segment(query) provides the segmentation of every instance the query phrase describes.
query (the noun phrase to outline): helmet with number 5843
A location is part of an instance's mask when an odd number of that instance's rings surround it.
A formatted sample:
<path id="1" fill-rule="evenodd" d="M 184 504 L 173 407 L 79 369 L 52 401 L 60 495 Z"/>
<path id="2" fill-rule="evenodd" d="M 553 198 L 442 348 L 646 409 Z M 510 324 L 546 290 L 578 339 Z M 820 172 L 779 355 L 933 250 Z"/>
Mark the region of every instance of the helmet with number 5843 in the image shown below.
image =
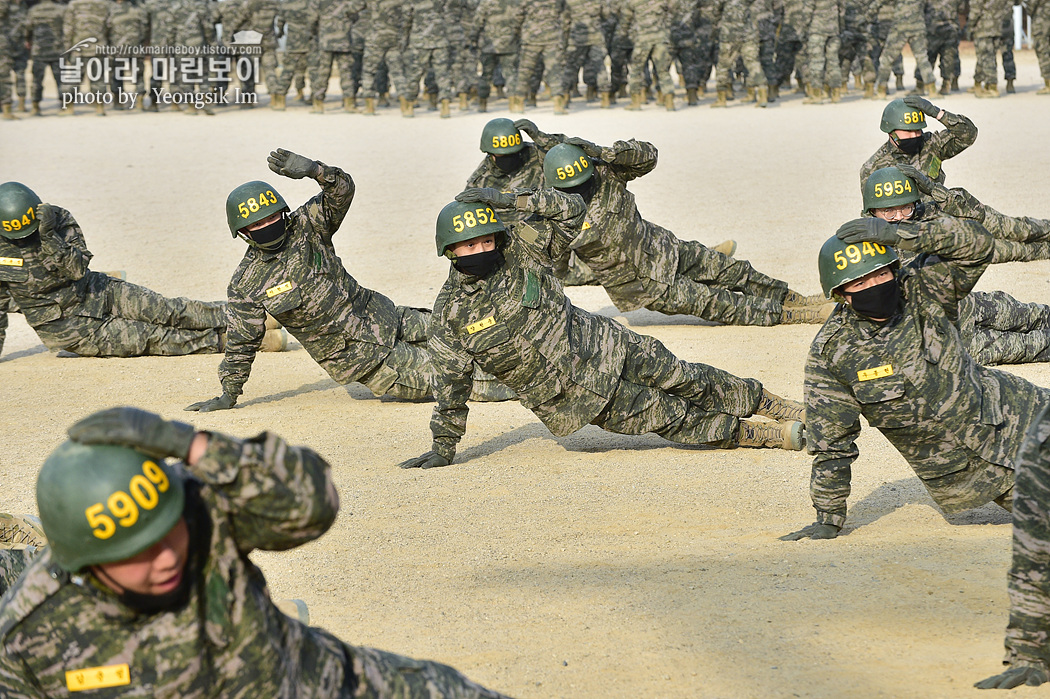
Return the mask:
<path id="1" fill-rule="evenodd" d="M 553 147 L 544 158 L 544 175 L 547 186 L 563 189 L 568 189 L 587 182 L 594 175 L 595 169 L 591 160 L 580 147 L 573 144 L 562 143 Z"/>
<path id="2" fill-rule="evenodd" d="M 869 211 L 875 209 L 889 208 L 914 203 L 920 200 L 919 191 L 914 181 L 894 166 L 890 166 L 874 171 L 865 181 L 863 191 L 863 204 L 864 210 Z"/>
<path id="3" fill-rule="evenodd" d="M 846 243 L 833 234 L 823 245 L 818 256 L 818 267 L 821 285 L 826 298 L 831 299 L 840 287 L 884 267 L 899 265 L 899 259 L 895 249 L 876 243 Z"/>
<path id="4" fill-rule="evenodd" d="M 468 203 L 453 201 L 444 207 L 439 214 L 436 225 L 436 244 L 438 256 L 453 257 L 447 248 L 464 241 L 488 234 L 496 234 L 497 247 L 501 245 L 506 234 L 505 226 L 489 205 L 482 203 Z"/>
<path id="5" fill-rule="evenodd" d="M 226 211 L 229 228 L 233 237 L 237 237 L 240 230 L 266 218 L 280 211 L 289 209 L 288 205 L 280 194 L 268 183 L 261 181 L 252 181 L 243 184 L 234 189 L 228 196 L 226 204 Z"/>
<path id="6" fill-rule="evenodd" d="M 183 515 L 185 498 L 183 478 L 165 464 L 130 448 L 107 445 L 88 445 L 67 441 L 55 449 L 46 459 L 37 479 L 36 496 L 41 522 L 51 548 L 53 560 L 66 571 L 75 572 L 89 566 L 124 560 L 147 550 L 167 535 Z"/>

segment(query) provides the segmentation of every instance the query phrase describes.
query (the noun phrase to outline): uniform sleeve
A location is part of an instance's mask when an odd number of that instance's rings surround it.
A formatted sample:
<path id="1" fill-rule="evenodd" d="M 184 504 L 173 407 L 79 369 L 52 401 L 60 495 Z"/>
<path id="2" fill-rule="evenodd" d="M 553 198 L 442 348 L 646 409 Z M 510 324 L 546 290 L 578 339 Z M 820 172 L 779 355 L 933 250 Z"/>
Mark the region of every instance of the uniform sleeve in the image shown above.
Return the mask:
<path id="1" fill-rule="evenodd" d="M 846 501 L 850 493 L 851 466 L 859 454 L 855 441 L 861 432 L 860 407 L 847 388 L 831 372 L 824 357 L 815 344 L 808 357 L 805 369 L 805 389 L 807 442 L 809 453 L 813 455 L 810 487 L 811 497 L 819 523 L 842 527 L 846 519 Z"/>
<path id="2" fill-rule="evenodd" d="M 1 354 L 6 337 L 6 333 L 8 326 L 8 313 L 14 312 L 14 306 L 13 301 L 7 290 L 6 285 L 0 284 L 0 352 Z"/>
<path id="3" fill-rule="evenodd" d="M 12 653 L 0 652 L 0 695 L 6 699 L 48 699 L 47 695 L 39 688 L 32 672 L 25 665 L 18 654 Z"/>
<path id="4" fill-rule="evenodd" d="M 193 465 L 186 468 L 190 473 L 222 494 L 234 524 L 234 535 L 240 551 L 246 553 L 254 549 L 285 550 L 315 539 L 325 532 L 334 521 L 339 507 L 338 495 L 327 462 L 309 448 L 292 446 L 276 435 L 265 432 L 253 438 L 241 440 L 219 434 L 211 434 L 205 454 Z"/>
<path id="5" fill-rule="evenodd" d="M 993 238 L 981 224 L 971 219 L 944 217 L 929 221 L 899 224 L 898 231 L 902 238 L 901 248 L 926 254 L 915 261 L 920 270 L 919 278 L 931 296 L 946 308 L 951 308 L 970 293 L 991 261 L 993 253 Z"/>
<path id="6" fill-rule="evenodd" d="M 467 180 L 465 188 L 484 187 L 490 186 L 489 179 L 490 167 L 488 157 L 486 156 Z"/>
<path id="7" fill-rule="evenodd" d="M 436 401 L 430 424 L 433 439 L 432 450 L 451 462 L 456 452 L 456 446 L 465 433 L 469 409 L 467 404 L 472 388 L 473 362 L 470 357 L 456 351 L 445 338 L 448 328 L 438 327 L 436 319 L 440 314 L 436 313 L 431 316 L 431 324 L 429 332 L 428 348 L 434 368 L 433 389 Z"/>
<path id="8" fill-rule="evenodd" d="M 306 215 L 315 226 L 325 231 L 325 237 L 328 241 L 339 228 L 353 200 L 356 188 L 351 176 L 339 168 L 321 164 L 322 172 L 318 179 L 323 192 L 306 204 Z"/>
<path id="9" fill-rule="evenodd" d="M 945 110 L 940 122 L 947 128 L 932 135 L 931 143 L 941 160 L 949 159 L 959 154 L 975 142 L 978 132 L 977 128 L 971 120 L 962 115 L 949 112 Z"/>
<path id="10" fill-rule="evenodd" d="M 46 235 L 41 232 L 40 237 L 41 250 L 45 254 L 42 264 L 52 274 L 73 280 L 79 280 L 87 273 L 92 255 L 88 250 L 81 229 L 73 217 L 68 211 L 56 207 L 56 220 L 53 233 Z"/>
<path id="11" fill-rule="evenodd" d="M 602 149 L 602 159 L 628 180 L 640 177 L 650 172 L 656 167 L 658 156 L 657 148 L 650 143 L 633 139 L 627 141 L 616 141 L 613 146 Z"/>
<path id="12" fill-rule="evenodd" d="M 227 333 L 225 355 L 218 369 L 218 374 L 224 392 L 236 398 L 241 395 L 243 386 L 248 379 L 255 356 L 261 344 L 265 331 L 265 309 L 242 295 L 231 285 L 228 291 L 227 322 Z"/>

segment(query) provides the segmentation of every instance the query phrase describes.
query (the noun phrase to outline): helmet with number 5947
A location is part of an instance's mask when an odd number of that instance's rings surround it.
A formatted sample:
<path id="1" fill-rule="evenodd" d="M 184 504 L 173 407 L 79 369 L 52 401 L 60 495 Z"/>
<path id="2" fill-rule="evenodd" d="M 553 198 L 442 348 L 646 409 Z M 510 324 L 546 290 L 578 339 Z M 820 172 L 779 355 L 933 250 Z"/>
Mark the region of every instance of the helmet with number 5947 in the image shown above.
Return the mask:
<path id="1" fill-rule="evenodd" d="M 240 230 L 266 218 L 278 212 L 289 208 L 282 196 L 270 185 L 262 181 L 252 181 L 243 184 L 234 189 L 227 198 L 226 211 L 229 228 L 233 237 L 237 237 Z"/>
<path id="2" fill-rule="evenodd" d="M 595 169 L 591 160 L 580 147 L 573 144 L 562 143 L 553 147 L 544 158 L 544 175 L 547 186 L 563 189 L 568 189 L 587 182 L 594 175 Z"/>
<path id="3" fill-rule="evenodd" d="M 155 460 L 131 448 L 107 445 L 88 445 L 67 441 L 55 449 L 46 459 L 37 479 L 36 496 L 41 522 L 51 548 L 53 560 L 66 571 L 75 572 L 89 566 L 124 560 L 147 550 L 167 535 L 184 514 L 185 490 L 182 477 L 160 460 Z"/>
<path id="4" fill-rule="evenodd" d="M 40 198 L 28 187 L 18 182 L 6 182 L 0 185 L 0 236 L 10 239 L 19 239 L 27 237 L 38 230 L 39 224 L 35 209 L 41 202 Z"/>
<path id="5" fill-rule="evenodd" d="M 914 181 L 894 166 L 890 166 L 874 171 L 865 181 L 863 191 L 863 206 L 865 211 L 900 206 L 919 201 L 920 197 L 919 191 Z"/>
<path id="6" fill-rule="evenodd" d="M 496 234 L 497 247 L 503 243 L 502 239 L 506 234 L 505 226 L 489 205 L 482 203 L 468 203 L 453 201 L 444 207 L 439 214 L 436 225 L 436 244 L 438 256 L 452 257 L 448 248 L 464 241 L 488 234 Z"/>
<path id="7" fill-rule="evenodd" d="M 833 234 L 823 245 L 818 255 L 818 267 L 821 285 L 826 298 L 831 299 L 840 287 L 886 266 L 899 266 L 899 259 L 895 250 L 877 243 L 846 243 Z"/>

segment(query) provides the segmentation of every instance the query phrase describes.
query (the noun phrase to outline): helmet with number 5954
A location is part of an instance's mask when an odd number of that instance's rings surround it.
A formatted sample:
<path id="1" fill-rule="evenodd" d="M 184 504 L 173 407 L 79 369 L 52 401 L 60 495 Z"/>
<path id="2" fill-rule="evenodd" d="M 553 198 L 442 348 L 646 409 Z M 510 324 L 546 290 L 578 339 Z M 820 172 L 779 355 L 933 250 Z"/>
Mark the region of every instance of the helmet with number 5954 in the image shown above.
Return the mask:
<path id="1" fill-rule="evenodd" d="M 875 171 L 865 180 L 863 191 L 863 206 L 865 211 L 900 206 L 919 201 L 920 197 L 919 191 L 914 181 L 903 173 L 896 166 L 889 166 Z"/>
<path id="2" fill-rule="evenodd" d="M 505 226 L 489 205 L 481 203 L 468 203 L 453 201 L 444 207 L 439 214 L 436 224 L 436 244 L 438 256 L 452 257 L 448 249 L 458 243 L 488 234 L 495 234 L 497 246 L 501 246 L 506 233 Z"/>
<path id="3" fill-rule="evenodd" d="M 591 160 L 580 147 L 573 144 L 562 143 L 553 147 L 544 158 L 544 175 L 547 186 L 563 189 L 568 189 L 587 182 L 594 175 L 595 169 Z"/>
<path id="4" fill-rule="evenodd" d="M 899 259 L 895 249 L 876 243 L 846 243 L 833 234 L 823 245 L 818 256 L 818 267 L 821 284 L 825 297 L 829 299 L 838 294 L 839 288 L 868 274 L 887 266 L 899 267 Z"/>
<path id="5" fill-rule="evenodd" d="M 20 239 L 31 235 L 38 230 L 39 224 L 35 209 L 41 202 L 40 198 L 28 187 L 18 182 L 6 182 L 0 185 L 0 236 L 10 239 Z"/>
<path id="6" fill-rule="evenodd" d="M 88 445 L 67 441 L 55 449 L 46 459 L 37 479 L 36 496 L 41 522 L 51 548 L 53 560 L 66 571 L 75 572 L 89 566 L 124 560 L 145 551 L 165 537 L 184 514 L 185 489 L 182 477 L 160 460 L 156 460 L 130 448 L 107 445 Z"/>
<path id="7" fill-rule="evenodd" d="M 250 181 L 237 187 L 229 194 L 226 204 L 226 211 L 229 228 L 233 237 L 237 237 L 241 229 L 260 221 L 280 211 L 289 209 L 288 205 L 280 194 L 268 183 L 261 181 Z"/>

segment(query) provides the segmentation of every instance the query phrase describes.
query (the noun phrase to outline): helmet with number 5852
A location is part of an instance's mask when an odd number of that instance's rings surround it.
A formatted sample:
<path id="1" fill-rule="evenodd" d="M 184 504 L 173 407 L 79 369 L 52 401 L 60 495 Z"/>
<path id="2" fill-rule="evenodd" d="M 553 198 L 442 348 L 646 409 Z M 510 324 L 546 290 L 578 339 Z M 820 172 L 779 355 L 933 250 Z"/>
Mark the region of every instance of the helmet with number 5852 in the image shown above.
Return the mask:
<path id="1" fill-rule="evenodd" d="M 288 205 L 280 194 L 268 183 L 261 181 L 250 181 L 237 187 L 229 194 L 226 204 L 226 213 L 229 227 L 233 237 L 237 237 L 242 229 L 266 218 L 280 211 L 289 209 Z"/>
<path id="2" fill-rule="evenodd" d="M 182 477 L 160 460 L 156 460 L 130 448 L 106 445 L 88 445 L 67 441 L 55 449 L 46 459 L 37 479 L 36 496 L 41 522 L 51 548 L 53 560 L 66 571 L 75 572 L 89 566 L 124 560 L 145 551 L 165 537 L 183 515 L 185 500 L 185 489 Z"/>
<path id="3" fill-rule="evenodd" d="M 839 288 L 872 272 L 888 266 L 899 267 L 899 259 L 895 249 L 876 243 L 846 243 L 833 234 L 823 245 L 818 256 L 818 267 L 821 285 L 826 298 L 831 299 L 833 295 L 838 295 Z"/>
<path id="4" fill-rule="evenodd" d="M 547 186 L 563 189 L 568 189 L 587 182 L 593 175 L 595 171 L 594 165 L 581 148 L 573 144 L 562 143 L 553 147 L 544 158 L 544 175 Z"/>
<path id="5" fill-rule="evenodd" d="M 468 203 L 453 201 L 444 207 L 439 214 L 436 224 L 436 244 L 438 256 L 453 257 L 447 248 L 464 241 L 488 234 L 495 234 L 497 246 L 501 246 L 506 233 L 505 226 L 489 205 L 481 203 Z"/>

